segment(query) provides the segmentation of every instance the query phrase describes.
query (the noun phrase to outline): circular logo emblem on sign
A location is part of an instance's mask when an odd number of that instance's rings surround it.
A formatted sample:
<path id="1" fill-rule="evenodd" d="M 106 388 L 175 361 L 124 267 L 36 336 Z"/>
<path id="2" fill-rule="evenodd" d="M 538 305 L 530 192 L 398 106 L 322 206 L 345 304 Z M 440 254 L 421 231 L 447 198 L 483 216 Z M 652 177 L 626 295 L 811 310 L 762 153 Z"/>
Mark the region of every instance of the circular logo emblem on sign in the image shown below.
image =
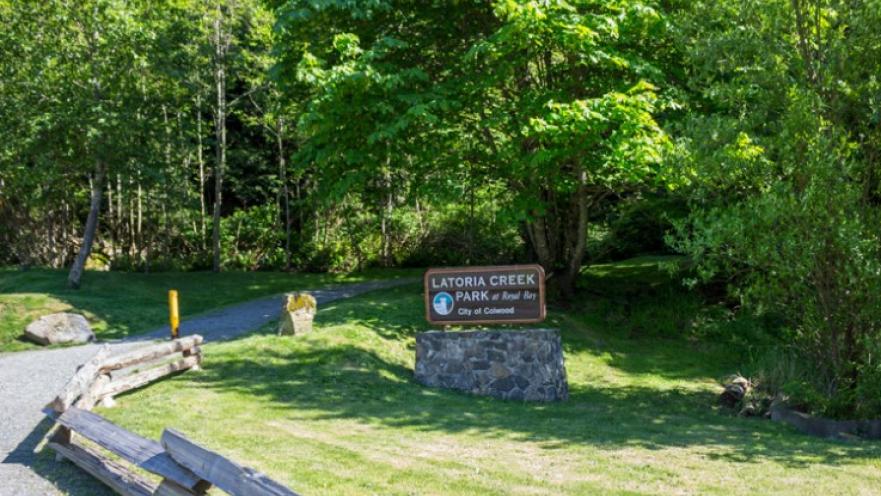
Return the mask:
<path id="1" fill-rule="evenodd" d="M 454 304 L 452 296 L 446 292 L 437 293 L 433 299 L 433 307 L 436 313 L 444 316 L 449 314 L 452 312 Z"/>

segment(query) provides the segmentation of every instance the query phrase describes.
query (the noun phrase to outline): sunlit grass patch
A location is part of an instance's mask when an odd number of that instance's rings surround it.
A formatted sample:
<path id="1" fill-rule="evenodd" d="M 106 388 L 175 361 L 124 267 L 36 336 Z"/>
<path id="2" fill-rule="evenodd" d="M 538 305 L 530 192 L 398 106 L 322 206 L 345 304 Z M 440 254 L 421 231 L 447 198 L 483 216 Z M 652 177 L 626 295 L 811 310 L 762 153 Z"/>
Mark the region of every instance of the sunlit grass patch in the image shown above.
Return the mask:
<path id="1" fill-rule="evenodd" d="M 81 313 L 89 320 L 99 339 L 114 339 L 145 332 L 167 323 L 167 289 L 178 289 L 180 296 L 180 311 L 184 317 L 227 305 L 282 292 L 318 288 L 328 284 L 357 282 L 369 279 L 418 275 L 419 271 L 407 270 L 370 271 L 356 274 L 299 274 L 275 272 L 225 272 L 217 274 L 208 272 L 181 273 L 177 272 L 139 273 L 90 271 L 84 274 L 82 288 L 75 290 L 66 287 L 67 272 L 59 270 L 33 269 L 25 271 L 0 268 L 0 351 L 15 351 L 34 348 L 34 345 L 21 339 L 25 326 L 34 319 L 47 314 L 62 311 Z"/>

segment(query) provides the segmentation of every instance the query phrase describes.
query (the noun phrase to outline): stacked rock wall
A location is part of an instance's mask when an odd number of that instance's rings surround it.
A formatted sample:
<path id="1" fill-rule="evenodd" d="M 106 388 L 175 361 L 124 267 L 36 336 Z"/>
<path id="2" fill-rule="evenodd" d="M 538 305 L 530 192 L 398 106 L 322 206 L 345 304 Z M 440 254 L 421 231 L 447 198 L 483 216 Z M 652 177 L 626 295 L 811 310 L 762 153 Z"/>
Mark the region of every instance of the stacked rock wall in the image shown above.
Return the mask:
<path id="1" fill-rule="evenodd" d="M 533 401 L 549 401 L 564 400 L 568 398 L 568 388 L 559 331 L 555 329 L 530 329 L 526 330 L 445 332 L 431 331 L 417 334 L 415 374 L 416 380 L 427 386 L 449 388 L 480 395 L 486 395 L 506 399 Z"/>

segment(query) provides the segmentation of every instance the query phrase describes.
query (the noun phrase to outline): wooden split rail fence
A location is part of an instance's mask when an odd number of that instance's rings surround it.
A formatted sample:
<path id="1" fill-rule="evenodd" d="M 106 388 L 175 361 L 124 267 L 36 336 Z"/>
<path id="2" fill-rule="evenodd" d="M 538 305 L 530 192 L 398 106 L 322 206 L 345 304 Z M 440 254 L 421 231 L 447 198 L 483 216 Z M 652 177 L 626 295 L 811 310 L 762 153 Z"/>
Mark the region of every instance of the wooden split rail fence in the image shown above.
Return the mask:
<path id="1" fill-rule="evenodd" d="M 297 496 L 294 492 L 260 473 L 236 463 L 193 442 L 177 431 L 166 429 L 158 442 L 135 434 L 90 411 L 97 404 L 111 404 L 114 396 L 145 385 L 169 374 L 200 367 L 202 336 L 195 335 L 164 343 L 148 346 L 117 356 L 109 356 L 109 347 L 102 348 L 91 360 L 80 367 L 61 392 L 49 405 L 50 415 L 56 420 L 57 426 L 47 445 L 54 450 L 58 459 L 67 459 L 102 482 L 117 493 L 126 496 L 177 496 L 204 495 L 212 485 L 232 495 Z M 157 484 L 140 471 L 153 473 L 161 479 Z"/>

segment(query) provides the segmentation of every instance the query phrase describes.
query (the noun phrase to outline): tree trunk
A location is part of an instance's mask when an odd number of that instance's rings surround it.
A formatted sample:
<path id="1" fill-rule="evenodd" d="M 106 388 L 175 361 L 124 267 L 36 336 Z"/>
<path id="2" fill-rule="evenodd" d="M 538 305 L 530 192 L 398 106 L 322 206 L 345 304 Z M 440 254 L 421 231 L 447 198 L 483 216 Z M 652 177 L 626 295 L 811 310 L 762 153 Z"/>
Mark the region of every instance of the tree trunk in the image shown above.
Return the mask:
<path id="1" fill-rule="evenodd" d="M 284 137 L 284 121 L 280 119 L 276 136 L 277 140 L 279 171 L 280 179 L 282 187 L 284 216 L 285 236 L 285 251 L 286 257 L 285 266 L 285 270 L 290 270 L 292 265 L 291 242 L 291 225 L 290 198 L 286 167 L 286 164 L 283 135 Z"/>
<path id="2" fill-rule="evenodd" d="M 392 265 L 391 246 L 391 229 L 390 222 L 393 211 L 393 194 L 390 171 L 389 168 L 390 158 L 387 158 L 384 174 L 384 187 L 386 196 L 383 202 L 381 217 L 381 262 L 383 267 L 389 267 Z"/>
<path id="3" fill-rule="evenodd" d="M 116 222 L 116 217 L 114 214 L 113 183 L 112 178 L 106 182 L 107 190 L 107 216 L 108 232 L 110 240 L 110 253 L 111 261 L 115 260 L 116 254 L 116 243 L 114 227 Z"/>
<path id="4" fill-rule="evenodd" d="M 544 214 L 536 217 L 530 222 L 527 225 L 530 241 L 540 264 L 544 267 L 547 274 L 553 274 L 555 270 L 555 255 L 551 249 L 548 239 L 549 234 L 546 225 L 546 221 Z"/>
<path id="5" fill-rule="evenodd" d="M 114 237 L 118 246 L 118 256 L 122 256 L 125 250 L 124 241 L 124 227 L 123 206 L 123 194 L 121 174 L 116 174 L 116 210 L 117 214 L 113 228 L 114 232 Z"/>
<path id="6" fill-rule="evenodd" d="M 549 288 L 551 295 L 567 301 L 574 297 L 577 281 L 585 255 L 588 218 L 588 192 L 584 183 L 586 179 L 581 171 L 579 178 L 581 185 L 569 202 L 568 208 L 558 210 L 556 204 L 550 205 L 544 213 L 536 216 L 526 226 L 528 237 L 539 263 L 550 277 Z"/>
<path id="7" fill-rule="evenodd" d="M 131 192 L 134 190 L 134 179 L 129 175 L 128 200 L 128 215 L 127 230 L 129 257 L 133 260 L 135 256 L 135 248 L 136 250 L 134 234 L 134 214 L 135 210 L 134 197 Z"/>
<path id="8" fill-rule="evenodd" d="M 222 12 L 218 6 L 218 15 L 214 22 L 216 103 L 215 122 L 216 148 L 215 150 L 216 160 L 214 173 L 215 185 L 215 190 L 213 210 L 213 233 L 212 237 L 213 249 L 213 272 L 219 272 L 221 264 L 220 218 L 222 201 L 222 184 L 226 158 L 226 128 L 225 59 L 225 50 L 222 32 Z"/>
<path id="9" fill-rule="evenodd" d="M 94 175 L 91 182 L 91 187 L 90 208 L 84 231 L 82 244 L 69 273 L 68 282 L 68 286 L 75 289 L 79 288 L 82 275 L 87 260 L 90 254 L 95 235 L 97 230 L 103 191 L 103 184 L 105 172 L 104 164 L 99 160 L 97 160 Z"/>
<path id="10" fill-rule="evenodd" d="M 105 172 L 105 165 L 100 158 L 96 158 L 94 175 L 90 182 L 90 207 L 79 252 L 75 258 L 68 277 L 68 286 L 75 289 L 79 288 L 82 275 L 87 260 L 91 252 L 98 225 L 102 197 Z M 95 60 L 100 38 L 100 31 L 95 28 L 89 41 L 89 59 L 91 72 L 92 96 L 95 103 L 100 103 L 103 98 L 97 64 Z M 97 5 L 94 10 L 97 14 Z"/>
<path id="11" fill-rule="evenodd" d="M 197 99 L 196 103 L 197 109 L 197 158 L 199 169 L 199 189 L 200 211 L 200 231 L 202 243 L 202 249 L 206 249 L 206 215 L 205 188 L 206 178 L 203 152 L 202 131 L 202 102 L 201 95 L 197 95 Z"/>
<path id="12" fill-rule="evenodd" d="M 587 192 L 584 184 L 587 175 L 581 170 L 579 180 L 581 184 L 575 194 L 572 204 L 575 223 L 563 223 L 563 229 L 567 230 L 565 238 L 569 244 L 566 254 L 565 267 L 561 272 L 559 282 L 559 289 L 564 300 L 571 300 L 575 294 L 577 279 L 580 273 L 585 253 L 588 218 L 588 205 Z"/>
<path id="13" fill-rule="evenodd" d="M 140 180 L 140 170 L 138 171 L 137 186 L 137 209 L 136 232 L 136 239 L 135 243 L 137 256 L 140 258 L 143 250 L 143 229 L 143 189 Z"/>

